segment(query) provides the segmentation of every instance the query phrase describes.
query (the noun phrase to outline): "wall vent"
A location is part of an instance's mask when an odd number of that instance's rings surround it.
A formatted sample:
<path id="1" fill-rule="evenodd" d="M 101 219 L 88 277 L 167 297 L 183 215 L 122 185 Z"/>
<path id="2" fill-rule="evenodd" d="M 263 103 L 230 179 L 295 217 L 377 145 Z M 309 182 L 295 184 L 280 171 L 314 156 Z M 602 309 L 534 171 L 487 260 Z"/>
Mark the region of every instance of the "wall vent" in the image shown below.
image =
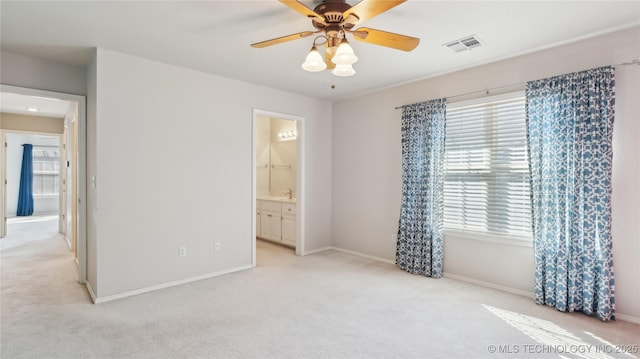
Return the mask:
<path id="1" fill-rule="evenodd" d="M 484 45 L 476 35 L 471 35 L 442 45 L 449 48 L 455 52 L 460 52 L 472 49 Z"/>

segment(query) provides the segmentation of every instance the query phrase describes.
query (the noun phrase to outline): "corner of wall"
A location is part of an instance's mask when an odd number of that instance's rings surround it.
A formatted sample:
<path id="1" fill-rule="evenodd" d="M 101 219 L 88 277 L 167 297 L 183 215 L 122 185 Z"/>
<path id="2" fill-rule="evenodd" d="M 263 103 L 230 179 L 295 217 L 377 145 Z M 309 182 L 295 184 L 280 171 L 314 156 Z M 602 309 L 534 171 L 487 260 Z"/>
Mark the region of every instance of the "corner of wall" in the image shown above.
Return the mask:
<path id="1" fill-rule="evenodd" d="M 87 158 L 86 183 L 90 185 L 91 179 L 97 174 L 97 152 L 96 148 L 97 132 L 97 84 L 98 58 L 97 49 L 93 49 L 92 59 L 86 70 L 87 107 L 86 108 L 86 134 L 87 132 L 86 150 Z M 94 187 L 88 185 L 86 197 L 86 215 L 87 249 L 87 286 L 90 290 L 95 303 L 95 298 L 99 289 L 97 266 L 98 259 L 97 222 L 97 195 Z"/>

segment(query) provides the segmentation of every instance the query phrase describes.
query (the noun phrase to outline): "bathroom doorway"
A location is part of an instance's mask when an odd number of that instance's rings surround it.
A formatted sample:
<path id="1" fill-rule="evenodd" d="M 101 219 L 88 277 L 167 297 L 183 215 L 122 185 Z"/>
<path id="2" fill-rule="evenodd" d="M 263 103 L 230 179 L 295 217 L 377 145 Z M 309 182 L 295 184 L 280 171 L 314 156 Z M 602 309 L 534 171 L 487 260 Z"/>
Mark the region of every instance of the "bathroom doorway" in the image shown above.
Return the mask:
<path id="1" fill-rule="evenodd" d="M 275 244 L 294 249 L 296 254 L 301 256 L 304 252 L 304 142 L 304 121 L 302 117 L 260 110 L 253 110 L 253 177 L 252 216 L 253 265 L 256 266 L 256 257 L 258 237 L 261 243 Z"/>

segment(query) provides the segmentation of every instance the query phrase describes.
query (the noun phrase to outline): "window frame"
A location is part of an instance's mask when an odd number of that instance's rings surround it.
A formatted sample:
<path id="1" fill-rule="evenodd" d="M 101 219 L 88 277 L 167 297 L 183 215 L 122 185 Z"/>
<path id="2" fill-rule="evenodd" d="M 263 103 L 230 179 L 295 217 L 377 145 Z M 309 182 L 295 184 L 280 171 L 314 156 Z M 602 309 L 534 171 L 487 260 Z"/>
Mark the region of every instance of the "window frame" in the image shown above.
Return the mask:
<path id="1" fill-rule="evenodd" d="M 487 230 L 483 231 L 479 230 L 467 229 L 448 227 L 443 222 L 443 228 L 444 236 L 498 243 L 512 245 L 529 247 L 533 247 L 533 237 L 531 230 L 528 235 L 495 232 Z M 524 89 L 517 90 L 502 94 L 482 97 L 469 100 L 456 101 L 447 103 L 447 118 L 450 110 L 465 107 L 520 98 L 524 98 L 525 94 Z M 486 160 L 489 165 L 489 171 L 491 167 L 492 158 Z M 448 168 L 445 166 L 444 177 L 447 178 Z M 526 163 L 526 167 L 528 171 L 529 158 L 527 154 Z M 532 215 L 529 211 L 530 221 Z M 529 194 L 531 190 L 529 187 Z"/>
<path id="2" fill-rule="evenodd" d="M 61 156 L 62 154 L 59 146 L 39 145 L 34 144 L 32 152 L 32 161 L 34 165 L 33 174 L 34 183 L 32 189 L 34 198 L 42 199 L 55 198 L 59 198 L 61 191 L 62 167 Z M 55 148 L 58 154 L 58 159 L 57 164 L 58 168 L 57 171 L 36 171 L 35 168 L 35 150 L 50 150 Z M 56 193 L 36 193 L 35 184 L 35 180 L 36 176 L 41 175 L 45 173 L 53 175 L 54 172 L 58 179 L 58 184 L 56 187 Z"/>

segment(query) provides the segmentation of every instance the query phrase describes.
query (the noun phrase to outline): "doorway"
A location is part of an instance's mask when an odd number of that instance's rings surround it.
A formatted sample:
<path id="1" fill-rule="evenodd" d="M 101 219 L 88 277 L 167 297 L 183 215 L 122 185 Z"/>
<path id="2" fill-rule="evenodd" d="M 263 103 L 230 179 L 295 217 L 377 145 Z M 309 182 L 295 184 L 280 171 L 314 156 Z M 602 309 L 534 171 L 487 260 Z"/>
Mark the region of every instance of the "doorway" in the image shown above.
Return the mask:
<path id="1" fill-rule="evenodd" d="M 59 232 L 65 236 L 70 248 L 73 252 L 78 270 L 78 279 L 81 284 L 86 282 L 86 127 L 86 98 L 82 96 L 35 89 L 1 85 L 1 91 L 3 96 L 2 109 L 10 113 L 20 115 L 20 105 L 26 112 L 21 115 L 37 112 L 44 118 L 47 110 L 58 117 L 64 117 L 62 129 L 57 136 L 58 144 L 42 148 L 55 149 L 58 157 L 57 177 L 50 173 L 50 178 L 43 181 L 50 184 L 54 181 L 59 190 L 54 199 L 57 201 L 56 226 Z M 0 149 L 0 177 L 2 181 L 2 196 L 3 200 L 0 204 L 0 238 L 7 234 L 7 216 L 9 215 L 7 205 L 8 190 L 7 151 L 4 144 Z M 33 134 L 27 124 L 18 117 L 5 115 L 0 125 L 3 142 L 8 134 L 16 132 Z M 20 101 L 41 104 L 42 109 L 37 106 L 25 107 Z M 40 128 L 43 124 L 38 122 L 38 116 L 30 116 L 36 119 L 28 122 Z M 55 106 L 61 106 L 66 109 L 61 116 Z M 44 137 L 49 133 L 35 134 Z"/>
<path id="2" fill-rule="evenodd" d="M 303 255 L 305 246 L 304 235 L 305 215 L 304 211 L 305 189 L 304 166 L 305 162 L 304 143 L 304 118 L 297 116 L 260 110 L 253 110 L 252 166 L 253 170 L 252 191 L 252 246 L 253 252 L 252 265 L 256 266 L 257 237 L 263 237 L 290 246 L 294 246 L 296 255 Z M 265 126 L 263 121 L 273 121 L 274 126 Z M 269 127 L 269 134 L 261 135 L 265 127 Z"/>
<path id="3" fill-rule="evenodd" d="M 59 122 L 53 132 L 40 132 L 7 130 L 8 127 L 18 127 L 12 121 L 18 120 L 25 123 L 24 128 L 38 127 L 36 118 L 7 113 L 3 113 L 3 119 L 10 124 L 3 124 L 2 142 L 4 143 L 3 163 L 4 183 L 3 209 L 7 223 L 4 235 L 12 234 L 8 222 L 18 222 L 23 224 L 16 227 L 27 227 L 31 224 L 38 225 L 36 220 L 51 222 L 49 227 L 54 226 L 56 231 L 62 233 L 63 228 L 59 226 L 58 219 L 62 213 L 60 204 L 62 159 L 60 155 L 62 145 L 61 140 L 62 134 L 57 132 L 62 131 L 62 119 L 51 118 L 45 121 L 54 123 Z M 23 196 L 22 167 L 28 164 L 31 168 L 31 201 L 20 201 L 22 205 L 19 205 L 19 198 Z M 29 144 L 30 161 L 24 162 L 25 144 Z"/>

